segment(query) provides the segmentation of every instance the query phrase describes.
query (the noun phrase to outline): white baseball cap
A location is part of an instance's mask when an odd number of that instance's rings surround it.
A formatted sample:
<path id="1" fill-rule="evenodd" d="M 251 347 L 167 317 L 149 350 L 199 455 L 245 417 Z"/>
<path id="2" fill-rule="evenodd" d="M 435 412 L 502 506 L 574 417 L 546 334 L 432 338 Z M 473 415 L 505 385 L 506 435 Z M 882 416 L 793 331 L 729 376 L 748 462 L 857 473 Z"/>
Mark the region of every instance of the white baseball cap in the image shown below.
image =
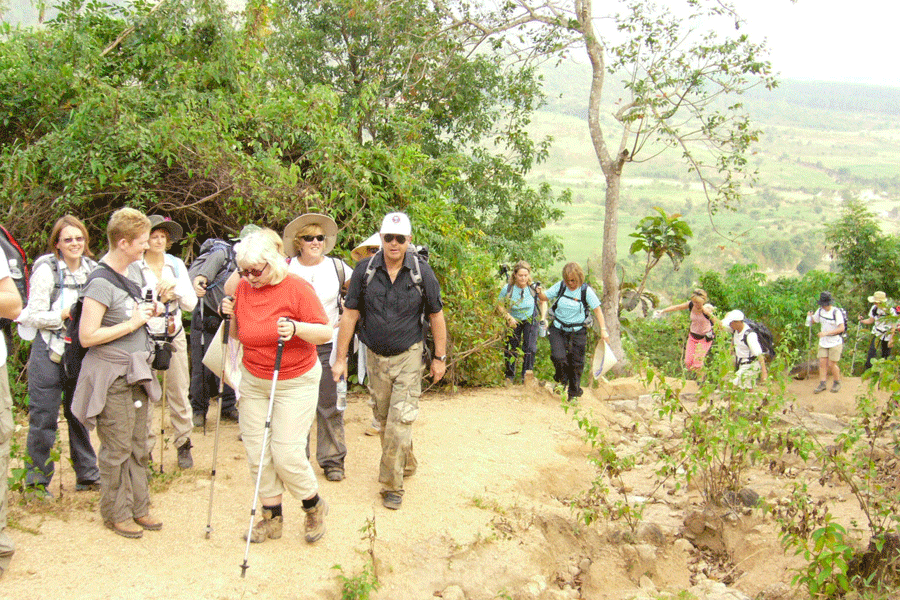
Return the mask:
<path id="1" fill-rule="evenodd" d="M 411 224 L 407 215 L 401 212 L 394 212 L 386 215 L 383 219 L 379 234 L 394 234 L 407 236 L 411 236 Z"/>
<path id="2" fill-rule="evenodd" d="M 732 310 L 725 315 L 722 320 L 722 325 L 729 328 L 732 322 L 743 321 L 745 317 L 741 310 Z"/>

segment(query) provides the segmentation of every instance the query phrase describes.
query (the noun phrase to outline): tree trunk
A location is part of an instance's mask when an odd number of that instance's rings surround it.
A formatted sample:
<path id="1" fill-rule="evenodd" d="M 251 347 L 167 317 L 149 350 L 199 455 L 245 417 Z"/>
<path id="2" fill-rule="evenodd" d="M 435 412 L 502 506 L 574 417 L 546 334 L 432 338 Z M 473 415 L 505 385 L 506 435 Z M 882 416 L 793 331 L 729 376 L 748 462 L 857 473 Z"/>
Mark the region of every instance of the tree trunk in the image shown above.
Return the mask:
<path id="1" fill-rule="evenodd" d="M 609 153 L 600 119 L 600 108 L 606 68 L 604 50 L 593 31 L 591 0 L 575 0 L 575 10 L 581 27 L 581 31 L 592 68 L 592 79 L 589 98 L 588 117 L 590 137 L 606 180 L 605 209 L 603 234 L 601 271 L 603 290 L 601 301 L 604 318 L 609 335 L 611 347 L 620 365 L 624 363 L 624 353 L 622 349 L 620 325 L 618 317 L 619 291 L 619 281 L 616 273 L 618 216 L 621 175 L 621 169 L 628 155 L 624 145 L 624 135 L 617 155 L 614 159 Z"/>

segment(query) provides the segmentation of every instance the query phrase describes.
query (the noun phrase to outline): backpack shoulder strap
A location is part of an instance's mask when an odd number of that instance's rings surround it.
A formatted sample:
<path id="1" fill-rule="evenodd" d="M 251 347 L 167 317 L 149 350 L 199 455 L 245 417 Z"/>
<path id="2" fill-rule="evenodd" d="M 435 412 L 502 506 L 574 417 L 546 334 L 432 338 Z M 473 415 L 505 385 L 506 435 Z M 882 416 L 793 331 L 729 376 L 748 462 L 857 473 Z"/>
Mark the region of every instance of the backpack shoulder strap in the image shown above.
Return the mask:
<path id="1" fill-rule="evenodd" d="M 551 308 L 551 310 L 555 313 L 559 303 L 565 291 L 564 283 L 561 279 L 558 284 L 559 288 L 559 291 L 557 295 Z"/>

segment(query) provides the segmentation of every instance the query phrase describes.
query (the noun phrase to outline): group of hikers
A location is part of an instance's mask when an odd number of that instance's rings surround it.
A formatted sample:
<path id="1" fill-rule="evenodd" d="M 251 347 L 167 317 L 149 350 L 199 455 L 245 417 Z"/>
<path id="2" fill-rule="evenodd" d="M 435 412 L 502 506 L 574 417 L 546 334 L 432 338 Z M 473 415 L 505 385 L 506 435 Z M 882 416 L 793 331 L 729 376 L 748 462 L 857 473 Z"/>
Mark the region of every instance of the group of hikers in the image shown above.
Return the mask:
<path id="1" fill-rule="evenodd" d="M 191 428 L 205 426 L 210 399 L 218 397 L 220 419 L 237 419 L 251 474 L 257 479 L 252 515 L 259 499 L 262 518 L 246 531 L 247 545 L 281 537 L 284 514 L 281 500 L 285 490 L 302 502 L 306 542 L 315 543 L 325 532 L 326 500 L 322 498 L 308 452 L 313 419 L 317 425 L 316 459 L 328 482 L 345 479 L 344 411 L 350 347 L 358 337 L 360 382 L 367 375 L 375 426 L 381 436 L 382 452 L 378 477 L 385 508 L 401 509 L 405 479 L 417 470 L 412 441 L 425 362 L 425 328 L 430 329 L 434 347 L 427 366 L 434 382 L 445 375 L 447 338 L 440 287 L 431 267 L 415 251 L 411 221 L 404 212 L 385 215 L 378 232 L 352 251 L 359 260 L 355 268 L 328 254 L 335 246 L 338 229 L 331 217 L 310 212 L 290 222 L 283 234 L 248 224 L 236 240 L 207 243 L 191 267 L 165 251 L 184 234 L 181 226 L 166 218 L 123 207 L 112 214 L 107 225 L 108 252 L 95 262 L 86 226 L 74 216 L 66 215 L 53 226 L 46 255 L 35 261 L 27 302 L 22 301 L 5 260 L 0 260 L 0 317 L 18 321 L 20 337 L 33 340 L 28 365 L 29 413 L 25 492 L 31 499 L 53 499 L 48 487 L 54 474 L 53 451 L 60 405 L 64 406 L 77 491 L 99 490 L 103 524 L 117 535 L 132 539 L 162 528 L 162 521 L 150 512 L 148 472 L 155 443 L 148 403 L 166 399 L 180 469 L 193 467 Z M 15 547 L 6 532 L 8 463 L 13 424 L 4 335 L 0 338 L 0 576 L 8 567 Z M 218 333 L 225 364 L 238 348 L 236 370 L 227 379 L 203 365 Z M 180 311 L 191 311 L 190 363 Z M 73 375 L 72 349 L 81 346 L 83 354 Z M 100 446 L 95 454 L 88 429 L 96 428 Z"/>
<path id="2" fill-rule="evenodd" d="M 280 233 L 250 224 L 233 241 L 207 240 L 190 268 L 167 250 L 185 234 L 178 222 L 124 207 L 113 213 L 107 227 L 108 253 L 95 261 L 86 225 L 70 214 L 58 219 L 51 231 L 46 254 L 34 262 L 27 302 L 23 302 L 6 261 L 0 259 L 0 317 L 16 320 L 21 338 L 32 341 L 28 365 L 29 420 L 25 488 L 28 497 L 49 500 L 59 408 L 62 404 L 69 431 L 69 449 L 79 491 L 100 490 L 100 513 L 106 528 L 129 539 L 162 529 L 162 521 L 150 513 L 148 470 L 157 439 L 148 403 L 166 399 L 179 468 L 192 468 L 192 428 L 205 426 L 211 399 L 217 398 L 218 420 L 237 420 L 256 488 L 252 516 L 260 500 L 262 518 L 246 531 L 247 545 L 282 537 L 285 490 L 302 502 L 307 543 L 314 543 L 324 535 L 328 503 L 322 498 L 308 451 L 313 420 L 317 431 L 316 460 L 328 482 L 345 479 L 344 411 L 350 347 L 359 344 L 357 380 L 367 380 L 373 414 L 371 432 L 381 436 L 382 450 L 378 476 L 382 504 L 393 511 L 402 507 L 405 480 L 417 471 L 412 439 L 425 367 L 436 382 L 446 371 L 447 337 L 440 286 L 426 258 L 412 243 L 412 224 L 405 213 L 386 214 L 377 233 L 352 250 L 355 267 L 332 255 L 339 229 L 331 217 L 313 212 L 299 216 Z M 572 400 L 581 396 L 588 329 L 596 326 L 604 343 L 610 343 L 599 297 L 576 262 L 564 265 L 561 280 L 546 289 L 532 278 L 530 264 L 519 260 L 498 292 L 498 307 L 510 327 L 505 349 L 506 382 L 520 381 L 534 369 L 538 335 L 548 335 L 557 391 Z M 769 332 L 734 309 L 718 320 L 704 290 L 696 289 L 687 302 L 662 308 L 656 315 L 688 310 L 691 322 L 684 350 L 684 366 L 700 376 L 718 326 L 731 334 L 736 362 L 735 386 L 750 388 L 767 375 Z M 825 391 L 830 373 L 833 393 L 841 388 L 840 360 L 847 317 L 828 292 L 821 292 L 817 310 L 807 314 L 807 326 L 818 323 L 819 392 Z M 0 575 L 8 568 L 14 545 L 6 533 L 8 461 L 13 424 L 4 335 L 0 337 Z M 896 326 L 884 292 L 868 297 L 873 306 L 860 323 L 874 325 L 866 369 L 878 352 L 888 357 Z M 222 351 L 216 373 L 203 363 L 216 347 Z M 182 311 L 191 311 L 190 342 L 182 325 Z M 88 429 L 95 428 L 101 445 L 95 454 Z M 430 329 L 434 349 L 426 349 L 425 338 Z M 77 345 L 84 354 L 71 359 Z"/>

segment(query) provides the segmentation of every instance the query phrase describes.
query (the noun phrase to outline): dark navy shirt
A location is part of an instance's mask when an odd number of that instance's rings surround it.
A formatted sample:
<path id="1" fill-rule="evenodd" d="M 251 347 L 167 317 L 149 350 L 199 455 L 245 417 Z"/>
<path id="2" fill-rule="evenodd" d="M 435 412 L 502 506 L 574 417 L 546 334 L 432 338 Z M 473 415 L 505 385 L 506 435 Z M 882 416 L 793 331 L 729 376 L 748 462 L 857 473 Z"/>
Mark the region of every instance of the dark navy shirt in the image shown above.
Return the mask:
<path id="1" fill-rule="evenodd" d="M 394 282 L 391 281 L 384 263 L 383 254 L 379 252 L 372 257 L 361 261 L 356 265 L 350 280 L 345 302 L 346 307 L 360 312 L 359 327 L 358 331 L 361 342 L 381 356 L 394 356 L 406 351 L 414 344 L 423 340 L 424 335 L 421 315 L 431 315 L 442 310 L 439 284 L 432 269 L 422 258 L 418 259 L 424 296 L 413 282 L 412 271 L 415 267 L 415 257 L 408 251 Z M 376 268 L 371 281 L 365 285 L 365 274 L 370 261 L 375 261 Z"/>

